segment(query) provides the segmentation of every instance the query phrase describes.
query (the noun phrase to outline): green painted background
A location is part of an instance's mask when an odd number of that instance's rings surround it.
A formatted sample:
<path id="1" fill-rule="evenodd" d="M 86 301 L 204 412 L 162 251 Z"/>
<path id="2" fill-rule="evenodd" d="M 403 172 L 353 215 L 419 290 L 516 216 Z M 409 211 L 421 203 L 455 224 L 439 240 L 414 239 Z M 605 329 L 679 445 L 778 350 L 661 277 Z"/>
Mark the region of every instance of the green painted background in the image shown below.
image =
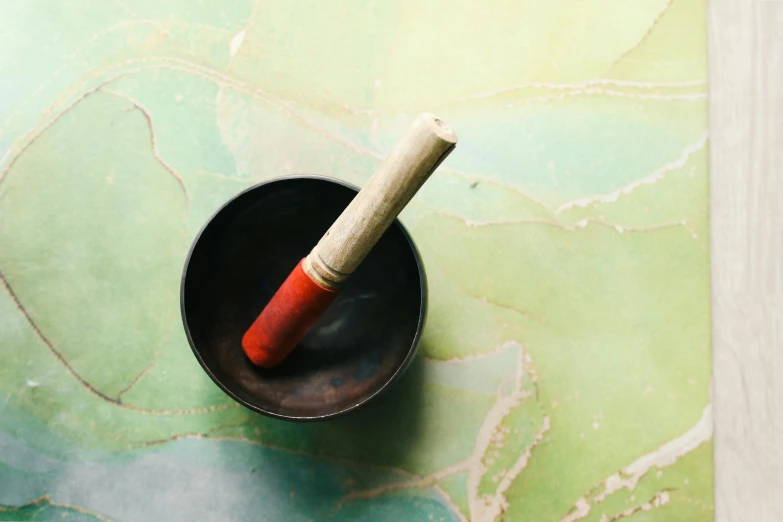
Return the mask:
<path id="1" fill-rule="evenodd" d="M 32 0 L 0 3 L 0 490 L 0 520 L 306 520 L 707 521 L 713 519 L 711 437 L 705 0 L 400 1 Z M 297 425 L 263 418 L 236 405 L 219 391 L 198 366 L 184 338 L 178 308 L 179 275 L 187 248 L 203 222 L 227 198 L 258 181 L 291 173 L 329 174 L 361 185 L 421 110 L 434 111 L 456 130 L 461 143 L 401 217 L 422 251 L 430 283 L 431 306 L 419 358 L 389 394 L 357 414 L 326 424 Z"/>

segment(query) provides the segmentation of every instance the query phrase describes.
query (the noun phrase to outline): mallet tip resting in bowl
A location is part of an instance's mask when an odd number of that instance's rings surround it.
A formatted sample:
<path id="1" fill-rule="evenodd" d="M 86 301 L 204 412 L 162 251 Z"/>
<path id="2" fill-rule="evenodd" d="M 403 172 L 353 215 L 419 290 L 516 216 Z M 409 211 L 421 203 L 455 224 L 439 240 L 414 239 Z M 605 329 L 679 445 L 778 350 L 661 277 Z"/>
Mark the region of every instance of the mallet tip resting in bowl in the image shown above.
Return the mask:
<path id="1" fill-rule="evenodd" d="M 242 341 L 243 350 L 253 363 L 262 367 L 274 367 L 283 361 L 333 301 L 345 281 L 355 270 L 406 205 L 438 166 L 455 147 L 458 139 L 450 127 L 431 113 L 420 114 L 403 137 L 366 184 L 306 257 L 300 261 L 244 335 Z"/>

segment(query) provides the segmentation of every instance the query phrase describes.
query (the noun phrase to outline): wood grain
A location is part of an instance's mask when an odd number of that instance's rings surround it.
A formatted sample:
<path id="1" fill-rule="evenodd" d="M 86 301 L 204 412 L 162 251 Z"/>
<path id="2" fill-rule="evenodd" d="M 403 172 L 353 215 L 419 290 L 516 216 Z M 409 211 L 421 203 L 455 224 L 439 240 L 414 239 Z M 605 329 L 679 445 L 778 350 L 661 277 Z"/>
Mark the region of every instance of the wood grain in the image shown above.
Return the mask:
<path id="1" fill-rule="evenodd" d="M 783 3 L 771 1 L 710 0 L 708 13 L 709 41 L 711 204 L 714 381 L 713 394 L 715 409 L 716 521 L 783 521 L 783 303 L 783 147 Z"/>
<path id="2" fill-rule="evenodd" d="M 453 149 L 457 141 L 456 134 L 441 120 L 428 112 L 418 116 L 406 133 L 357 195 L 329 229 L 310 254 L 306 258 L 302 268 L 314 282 L 329 289 L 339 289 L 343 281 L 354 271 L 398 215 L 437 167 Z"/>

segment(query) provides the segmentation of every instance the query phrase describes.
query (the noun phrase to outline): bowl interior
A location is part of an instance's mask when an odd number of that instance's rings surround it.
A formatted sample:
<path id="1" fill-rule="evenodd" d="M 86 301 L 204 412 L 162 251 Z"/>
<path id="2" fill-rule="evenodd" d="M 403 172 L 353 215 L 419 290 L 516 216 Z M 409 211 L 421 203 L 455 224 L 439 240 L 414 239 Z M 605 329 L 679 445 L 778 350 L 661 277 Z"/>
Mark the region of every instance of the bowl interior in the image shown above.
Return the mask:
<path id="1" fill-rule="evenodd" d="M 330 417 L 354 409 L 382 390 L 410 361 L 423 325 L 425 310 L 425 281 L 419 255 L 399 221 L 392 225 L 343 288 L 333 304 L 282 365 L 272 369 L 259 369 L 246 358 L 240 344 L 243 334 L 298 262 L 305 257 L 358 191 L 339 181 L 322 178 L 297 177 L 269 181 L 239 194 L 215 214 L 196 239 L 184 268 L 181 299 L 183 319 L 192 349 L 206 371 L 220 387 L 239 402 L 259 412 L 278 417 L 303 420 Z"/>

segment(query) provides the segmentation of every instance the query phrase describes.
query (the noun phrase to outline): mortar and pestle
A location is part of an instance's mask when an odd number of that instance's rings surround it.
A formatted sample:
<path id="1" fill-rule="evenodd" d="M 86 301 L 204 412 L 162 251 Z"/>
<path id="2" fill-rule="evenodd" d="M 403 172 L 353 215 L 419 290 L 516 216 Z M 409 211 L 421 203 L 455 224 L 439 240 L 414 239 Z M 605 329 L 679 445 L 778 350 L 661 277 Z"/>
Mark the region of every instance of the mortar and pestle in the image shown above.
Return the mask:
<path id="1" fill-rule="evenodd" d="M 427 289 L 424 267 L 412 239 L 396 217 L 456 144 L 457 138 L 448 126 L 431 114 L 421 114 L 361 191 L 347 183 L 327 177 L 299 176 L 273 179 L 249 188 L 226 203 L 208 221 L 196 237 L 186 259 L 181 284 L 181 311 L 188 342 L 204 370 L 225 393 L 253 411 L 285 420 L 324 420 L 355 410 L 379 394 L 401 375 L 413 359 L 426 317 Z"/>

